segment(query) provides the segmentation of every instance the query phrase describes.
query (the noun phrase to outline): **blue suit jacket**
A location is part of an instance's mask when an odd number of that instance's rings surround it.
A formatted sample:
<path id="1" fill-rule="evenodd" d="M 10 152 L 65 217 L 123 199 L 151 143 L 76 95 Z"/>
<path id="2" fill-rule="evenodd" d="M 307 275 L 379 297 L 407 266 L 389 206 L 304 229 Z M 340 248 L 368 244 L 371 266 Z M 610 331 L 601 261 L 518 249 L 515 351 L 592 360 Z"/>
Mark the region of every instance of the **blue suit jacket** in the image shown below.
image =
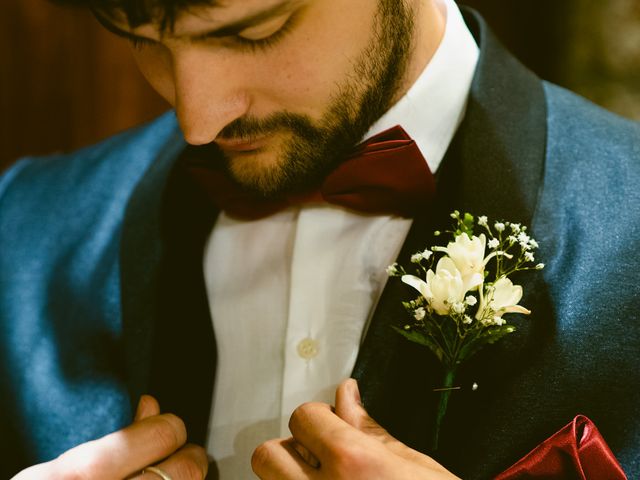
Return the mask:
<path id="1" fill-rule="evenodd" d="M 449 225 L 448 213 L 454 208 L 528 224 L 541 245 L 538 257 L 548 268 L 522 279 L 526 296 L 522 303 L 533 310 L 532 316 L 515 320 L 518 331 L 501 344 L 488 348 L 459 372 L 462 386 L 477 382 L 481 388 L 453 394 L 437 459 L 463 478 L 488 478 L 504 469 L 581 412 L 595 421 L 631 478 L 640 478 L 640 315 L 638 311 L 640 260 L 636 243 L 640 235 L 640 133 L 638 125 L 611 115 L 562 89 L 540 81 L 502 49 L 479 17 L 467 12 L 467 20 L 481 47 L 481 56 L 464 121 L 439 171 L 437 207 L 415 220 L 399 259 L 436 242 L 432 230 Z M 130 421 L 132 406 L 143 391 L 158 395 L 164 408 L 184 417 L 193 441 L 204 442 L 215 370 L 215 345 L 201 273 L 202 246 L 216 214 L 189 184 L 176 160 L 185 147 L 172 112 L 149 124 L 73 154 L 21 160 L 0 179 L 0 444 L 0 473 L 6 476 L 31 463 L 47 460 L 75 445 L 121 427 Z M 400 282 L 388 282 L 352 373 L 360 382 L 364 402 L 371 414 L 395 435 L 416 448 L 426 449 L 436 398 L 431 389 L 441 382 L 439 367 L 426 350 L 405 341 L 388 327 L 405 317 L 400 302 L 410 294 Z"/>

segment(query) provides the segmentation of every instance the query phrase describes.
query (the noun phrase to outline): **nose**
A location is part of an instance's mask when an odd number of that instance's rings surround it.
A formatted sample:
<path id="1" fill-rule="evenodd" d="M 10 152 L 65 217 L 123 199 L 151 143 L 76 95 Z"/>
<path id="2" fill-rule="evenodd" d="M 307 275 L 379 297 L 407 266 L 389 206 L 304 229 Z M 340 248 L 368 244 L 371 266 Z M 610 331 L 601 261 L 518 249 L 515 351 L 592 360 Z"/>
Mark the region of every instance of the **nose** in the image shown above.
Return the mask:
<path id="1" fill-rule="evenodd" d="M 200 145 L 207 144 L 213 141 L 221 130 L 231 122 L 247 113 L 250 105 L 249 95 L 233 73 L 230 63 L 218 55 L 211 55 L 206 52 L 190 51 L 174 57 L 174 72 L 175 106 L 177 115 L 185 140 L 192 145 Z"/>

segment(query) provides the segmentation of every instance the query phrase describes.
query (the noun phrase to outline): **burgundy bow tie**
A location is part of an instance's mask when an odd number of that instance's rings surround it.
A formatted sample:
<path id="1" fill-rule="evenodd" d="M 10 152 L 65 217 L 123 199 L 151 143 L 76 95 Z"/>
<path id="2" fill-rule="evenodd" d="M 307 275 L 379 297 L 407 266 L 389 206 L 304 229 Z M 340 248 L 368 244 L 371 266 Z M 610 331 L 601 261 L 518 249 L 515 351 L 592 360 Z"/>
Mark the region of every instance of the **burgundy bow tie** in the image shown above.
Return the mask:
<path id="1" fill-rule="evenodd" d="M 361 212 L 373 214 L 392 214 L 411 217 L 424 210 L 431 202 L 435 189 L 434 177 L 416 144 L 399 125 L 377 135 L 357 146 L 349 157 L 327 176 L 319 188 L 306 193 L 266 199 L 245 190 L 208 159 L 208 164 L 203 159 L 187 160 L 187 169 L 198 184 L 202 186 L 215 205 L 230 216 L 245 219 L 255 219 L 262 218 L 293 205 L 304 203 L 326 202 Z"/>

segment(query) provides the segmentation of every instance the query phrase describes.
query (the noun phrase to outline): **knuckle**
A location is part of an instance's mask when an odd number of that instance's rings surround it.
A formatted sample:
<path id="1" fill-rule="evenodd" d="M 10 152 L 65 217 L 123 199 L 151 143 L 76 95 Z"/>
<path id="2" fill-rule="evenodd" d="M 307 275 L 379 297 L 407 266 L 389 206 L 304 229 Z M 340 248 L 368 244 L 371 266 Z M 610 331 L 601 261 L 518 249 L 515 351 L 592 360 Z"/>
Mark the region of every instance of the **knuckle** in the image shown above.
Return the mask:
<path id="1" fill-rule="evenodd" d="M 339 451 L 334 450 L 330 455 L 333 461 L 334 468 L 339 475 L 343 476 L 354 471 L 364 473 L 368 472 L 374 462 L 372 460 L 365 450 L 363 449 L 352 446 L 343 445 L 343 448 Z"/>
<path id="2" fill-rule="evenodd" d="M 182 420 L 178 417 L 172 414 L 164 414 L 157 417 L 153 425 L 152 435 L 155 440 L 161 447 L 164 451 L 171 452 L 175 451 L 175 450 L 186 442 L 186 428 Z"/>
<path id="3" fill-rule="evenodd" d="M 332 443 L 327 446 L 326 454 L 330 461 L 338 471 L 348 471 L 348 469 L 353 469 L 356 471 L 365 470 L 372 460 L 370 453 L 367 448 L 362 446 L 359 442 L 354 442 L 353 436 L 349 435 L 347 431 L 338 431 L 334 434 Z"/>
<path id="4" fill-rule="evenodd" d="M 258 474 L 265 471 L 270 464 L 273 453 L 273 449 L 275 448 L 275 440 L 270 440 L 258 446 L 254 451 L 251 458 L 251 466 L 254 472 Z"/>
<path id="5" fill-rule="evenodd" d="M 54 470 L 53 478 L 63 478 L 66 480 L 89 480 L 96 472 L 101 471 L 100 461 L 85 448 L 76 447 L 62 454 L 53 462 Z"/>
<path id="6" fill-rule="evenodd" d="M 187 444 L 183 449 L 183 450 L 192 463 L 200 470 L 202 478 L 206 477 L 208 470 L 208 459 L 206 451 L 203 447 L 193 444 Z"/>
<path id="7" fill-rule="evenodd" d="M 201 467 L 198 463 L 190 459 L 184 459 L 175 463 L 172 467 L 172 473 L 174 474 L 174 478 L 189 480 L 204 480 L 206 472 Z"/>
<path id="8" fill-rule="evenodd" d="M 302 426 L 307 424 L 309 420 L 317 410 L 322 404 L 315 402 L 306 402 L 297 407 L 293 412 L 290 418 L 289 423 L 289 427 L 298 425 Z"/>

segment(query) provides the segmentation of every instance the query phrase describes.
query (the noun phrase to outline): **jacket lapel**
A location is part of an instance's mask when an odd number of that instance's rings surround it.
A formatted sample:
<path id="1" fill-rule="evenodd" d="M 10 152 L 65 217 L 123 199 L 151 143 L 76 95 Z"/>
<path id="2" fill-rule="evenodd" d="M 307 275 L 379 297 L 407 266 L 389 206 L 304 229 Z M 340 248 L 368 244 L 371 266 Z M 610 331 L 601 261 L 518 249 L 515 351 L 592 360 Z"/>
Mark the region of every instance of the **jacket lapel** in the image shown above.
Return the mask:
<path id="1" fill-rule="evenodd" d="M 199 189 L 194 188 L 185 171 L 177 151 L 155 162 L 137 189 L 127 209 L 121 248 L 123 321 L 131 401 L 136 403 L 141 393 L 153 394 L 159 400 L 162 410 L 177 414 L 186 422 L 190 442 L 205 443 L 215 370 L 215 344 L 204 283 L 202 264 L 204 244 L 217 214 L 212 208 Z M 183 155 L 192 149 L 186 148 Z"/>
<path id="2" fill-rule="evenodd" d="M 543 176 L 546 134 L 546 105 L 541 81 L 505 51 L 476 12 L 466 10 L 465 18 L 480 47 L 481 53 L 464 120 L 453 141 L 437 176 L 437 200 L 432 212 L 424 218 L 416 218 L 398 259 L 399 263 L 406 265 L 411 254 L 433 245 L 442 244 L 443 239 L 432 236 L 436 229 L 445 230 L 451 225 L 450 212 L 455 209 L 488 216 L 492 220 L 502 219 L 531 225 Z M 370 414 L 394 435 L 416 448 L 426 452 L 438 397 L 432 390 L 442 385 L 441 367 L 426 348 L 409 342 L 391 330 L 391 325 L 399 325 L 407 318 L 401 302 L 414 297 L 414 292 L 397 279 L 391 279 L 384 290 L 359 354 L 353 373 L 360 385 L 363 401 Z M 528 328 L 535 320 L 528 318 L 524 322 L 516 320 L 519 338 L 494 346 L 488 354 L 481 353 L 457 377 L 463 390 L 452 397 L 446 422 L 459 424 L 453 426 L 445 424 L 445 428 L 458 433 L 472 427 L 473 417 L 459 415 L 459 411 L 476 406 L 482 395 L 467 388 L 477 381 L 483 389 L 490 390 L 498 381 L 486 372 L 496 358 L 522 355 L 511 351 L 532 335 Z M 537 313 L 544 317 L 547 302 L 540 275 L 531 274 L 521 279 L 526 295 L 522 303 L 530 306 L 536 304 Z M 437 457 L 448 465 L 461 466 L 459 451 L 459 437 L 443 435 Z"/>

